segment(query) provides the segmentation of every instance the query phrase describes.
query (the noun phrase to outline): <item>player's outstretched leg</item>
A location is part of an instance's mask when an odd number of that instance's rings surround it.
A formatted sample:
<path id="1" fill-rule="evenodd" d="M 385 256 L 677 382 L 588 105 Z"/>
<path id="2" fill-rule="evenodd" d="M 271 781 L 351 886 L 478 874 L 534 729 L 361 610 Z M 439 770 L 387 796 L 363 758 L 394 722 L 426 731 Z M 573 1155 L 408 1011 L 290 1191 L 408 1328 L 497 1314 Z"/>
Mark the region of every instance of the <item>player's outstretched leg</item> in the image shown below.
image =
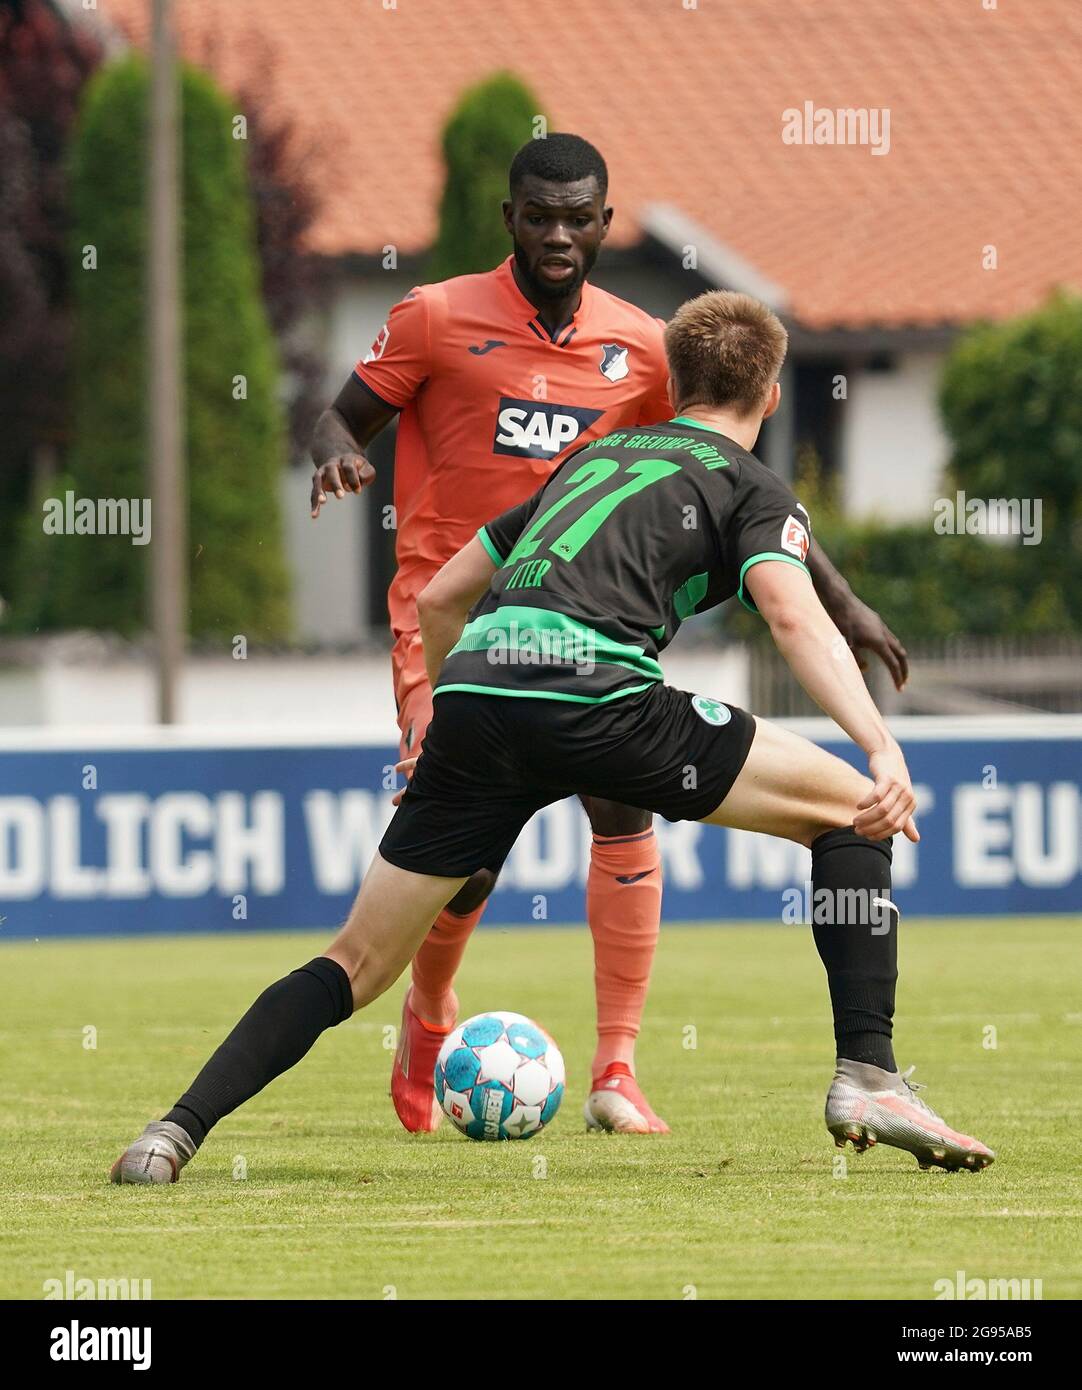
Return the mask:
<path id="1" fill-rule="evenodd" d="M 836 1067 L 826 1106 L 826 1125 L 840 1147 L 851 1140 L 860 1152 L 878 1142 L 904 1149 L 916 1155 L 920 1166 L 979 1169 L 993 1162 L 994 1153 L 977 1140 L 953 1130 L 916 1095 L 907 1073 L 898 1072 L 891 1044 L 897 974 L 898 910 L 891 900 L 891 842 L 867 839 L 853 828 L 858 806 L 872 783 L 847 764 L 804 739 L 762 720 L 756 720 L 756 734 L 746 762 L 721 806 L 707 819 L 713 823 L 783 836 L 812 848 L 813 937 L 827 973 L 834 1020 Z"/>
<path id="2" fill-rule="evenodd" d="M 381 995 L 397 979 L 417 949 L 438 909 L 460 888 L 464 880 L 418 874 L 393 866 L 377 854 L 362 884 L 348 920 L 326 952 L 267 988 L 257 999 L 168 1114 L 149 1125 L 112 1166 L 111 1178 L 114 1183 L 154 1184 L 175 1182 L 214 1124 L 263 1089 L 273 1079 L 300 1061 L 327 1028 L 335 1026 Z"/>
<path id="3" fill-rule="evenodd" d="M 635 1134 L 669 1133 L 669 1126 L 652 1111 L 635 1076 L 635 1050 L 660 928 L 662 885 L 660 859 L 650 813 L 597 798 L 582 797 L 592 828 L 591 861 L 587 886 L 587 915 L 594 946 L 597 1042 L 591 1074 L 592 1084 L 583 1109 L 588 1129 Z"/>
<path id="4" fill-rule="evenodd" d="M 404 1128 L 411 1133 L 435 1131 L 444 1115 L 434 1092 L 434 1067 L 440 1047 L 457 1022 L 458 1001 L 452 985 L 468 941 L 483 913 L 486 900 L 495 884 L 496 874 L 482 869 L 470 877 L 453 900 L 440 913 L 413 960 L 411 985 L 404 998 L 398 1045 L 392 1066 L 390 1092 L 395 1111 Z"/>

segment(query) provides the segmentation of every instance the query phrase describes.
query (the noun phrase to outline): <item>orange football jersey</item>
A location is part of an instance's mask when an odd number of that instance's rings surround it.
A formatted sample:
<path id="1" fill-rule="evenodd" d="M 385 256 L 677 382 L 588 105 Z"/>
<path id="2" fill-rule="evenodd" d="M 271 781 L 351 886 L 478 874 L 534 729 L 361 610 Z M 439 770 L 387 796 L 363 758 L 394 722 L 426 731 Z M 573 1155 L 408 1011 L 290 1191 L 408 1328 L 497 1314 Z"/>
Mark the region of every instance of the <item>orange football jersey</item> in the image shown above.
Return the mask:
<path id="1" fill-rule="evenodd" d="M 357 378 L 384 403 L 401 412 L 395 458 L 396 555 L 399 567 L 388 596 L 391 624 L 396 637 L 417 629 L 416 597 L 432 575 L 488 521 L 533 493 L 568 451 L 621 426 L 650 423 L 670 417 L 661 321 L 586 281 L 577 314 L 551 338 L 513 278 L 511 257 L 494 270 L 415 288 L 395 306 L 367 355 L 355 367 Z"/>

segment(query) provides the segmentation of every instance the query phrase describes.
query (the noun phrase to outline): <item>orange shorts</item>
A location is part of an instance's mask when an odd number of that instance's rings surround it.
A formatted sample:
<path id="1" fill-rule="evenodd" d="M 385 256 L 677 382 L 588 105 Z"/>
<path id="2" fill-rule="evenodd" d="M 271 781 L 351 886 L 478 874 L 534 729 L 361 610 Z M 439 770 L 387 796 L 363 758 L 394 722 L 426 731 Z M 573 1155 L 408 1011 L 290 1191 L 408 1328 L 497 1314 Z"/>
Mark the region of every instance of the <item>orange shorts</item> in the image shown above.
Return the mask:
<path id="1" fill-rule="evenodd" d="M 412 756 L 418 752 L 433 713 L 432 694 L 425 667 L 421 637 L 419 631 L 406 631 L 398 636 L 392 651 L 392 667 L 394 691 L 397 709 L 397 720 L 400 731 L 400 757 Z"/>

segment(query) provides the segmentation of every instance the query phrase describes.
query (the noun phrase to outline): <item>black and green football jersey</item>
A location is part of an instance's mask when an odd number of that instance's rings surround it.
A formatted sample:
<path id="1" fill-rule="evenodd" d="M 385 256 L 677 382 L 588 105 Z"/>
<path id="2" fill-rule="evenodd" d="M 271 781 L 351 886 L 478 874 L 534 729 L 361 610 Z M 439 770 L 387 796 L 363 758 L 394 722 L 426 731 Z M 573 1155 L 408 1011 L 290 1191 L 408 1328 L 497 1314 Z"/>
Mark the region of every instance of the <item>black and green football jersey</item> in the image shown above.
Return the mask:
<path id="1" fill-rule="evenodd" d="M 481 528 L 478 535 L 498 569 L 441 669 L 435 693 L 458 690 L 592 703 L 624 697 L 664 678 L 657 659 L 685 618 L 736 596 L 753 609 L 744 584 L 748 570 L 761 560 L 781 560 L 803 568 L 810 542 L 810 519 L 785 484 L 753 455 L 711 427 L 680 417 L 656 425 L 616 431 L 572 454 L 533 496 Z"/>

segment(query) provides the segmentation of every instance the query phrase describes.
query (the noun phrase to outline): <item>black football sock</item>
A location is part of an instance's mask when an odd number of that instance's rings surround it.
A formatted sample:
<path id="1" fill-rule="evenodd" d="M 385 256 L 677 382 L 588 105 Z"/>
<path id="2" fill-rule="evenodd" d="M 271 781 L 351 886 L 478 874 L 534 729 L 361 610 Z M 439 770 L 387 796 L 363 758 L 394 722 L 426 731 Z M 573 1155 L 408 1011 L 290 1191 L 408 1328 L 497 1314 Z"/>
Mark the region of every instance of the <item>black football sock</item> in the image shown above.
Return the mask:
<path id="1" fill-rule="evenodd" d="M 826 832 L 812 843 L 813 935 L 817 949 L 826 969 L 833 1012 L 837 1057 L 871 1064 L 892 1072 L 897 1070 L 891 1042 L 897 975 L 897 909 L 890 905 L 892 852 L 890 841 L 871 841 L 849 827 Z"/>
<path id="2" fill-rule="evenodd" d="M 214 1124 L 263 1089 L 270 1081 L 303 1059 L 323 1031 L 348 1019 L 354 1010 L 349 975 L 336 962 L 320 956 L 266 988 L 229 1035 L 164 1119 L 182 1126 L 198 1147 Z"/>

